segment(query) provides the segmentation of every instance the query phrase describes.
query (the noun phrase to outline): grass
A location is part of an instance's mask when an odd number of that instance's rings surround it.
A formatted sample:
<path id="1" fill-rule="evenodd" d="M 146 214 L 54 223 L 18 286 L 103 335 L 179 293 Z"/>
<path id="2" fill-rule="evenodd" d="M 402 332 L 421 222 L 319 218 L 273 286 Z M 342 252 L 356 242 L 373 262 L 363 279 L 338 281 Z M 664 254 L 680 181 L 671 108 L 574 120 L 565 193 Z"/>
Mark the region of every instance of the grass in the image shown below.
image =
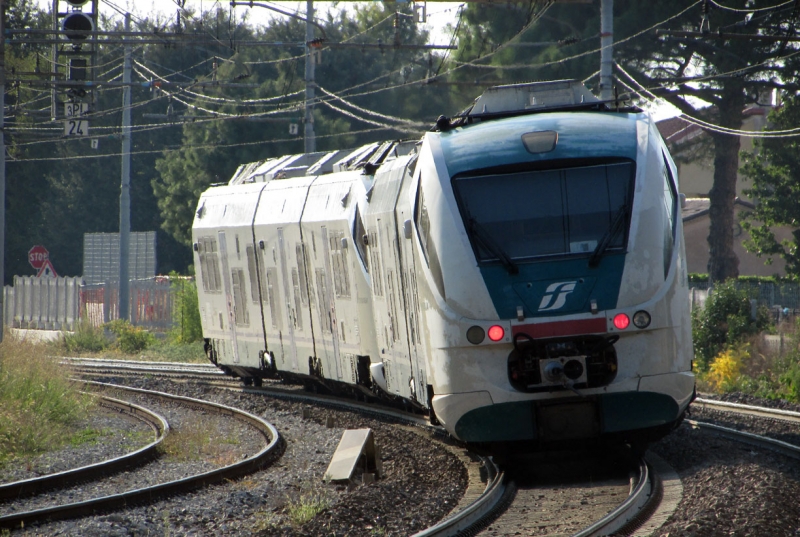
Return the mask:
<path id="1" fill-rule="evenodd" d="M 93 397 L 80 393 L 81 385 L 68 379 L 68 372 L 58 363 L 58 359 L 48 356 L 47 346 L 17 339 L 8 333 L 0 345 L 0 465 L 19 458 L 25 459 L 63 446 L 71 442 L 80 443 L 91 439 L 95 435 L 80 425 L 94 405 Z"/>
<path id="2" fill-rule="evenodd" d="M 302 495 L 296 500 L 290 501 L 287 506 L 287 514 L 292 525 L 296 527 L 303 525 L 311 520 L 330 506 L 330 500 L 322 495 L 315 493 L 307 493 Z"/>
<path id="3" fill-rule="evenodd" d="M 237 455 L 230 447 L 240 443 L 237 439 L 225 437 L 219 433 L 213 419 L 193 422 L 187 426 L 171 430 L 162 447 L 164 454 L 176 461 L 185 462 L 206 459 L 220 466 L 232 464 L 238 460 Z"/>

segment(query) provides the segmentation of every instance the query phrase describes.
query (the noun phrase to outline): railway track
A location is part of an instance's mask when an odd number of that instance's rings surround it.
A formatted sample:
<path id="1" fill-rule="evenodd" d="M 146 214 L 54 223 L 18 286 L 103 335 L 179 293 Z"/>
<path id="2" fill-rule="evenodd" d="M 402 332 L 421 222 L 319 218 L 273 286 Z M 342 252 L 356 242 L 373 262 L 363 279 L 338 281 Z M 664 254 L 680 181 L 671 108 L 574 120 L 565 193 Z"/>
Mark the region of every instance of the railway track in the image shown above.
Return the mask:
<path id="1" fill-rule="evenodd" d="M 505 472 L 496 466 L 491 459 L 482 458 L 481 464 L 486 475 L 485 483 L 471 483 L 472 491 L 467 494 L 475 498 L 463 503 L 454 512 L 439 523 L 415 535 L 415 537 L 424 537 L 474 534 L 487 525 L 487 518 L 497 517 L 497 512 L 514 500 L 522 503 L 524 494 L 520 494 L 517 484 L 508 480 Z M 603 490 L 602 494 L 615 498 L 605 505 L 584 516 L 586 528 L 575 535 L 607 535 L 633 524 L 645 509 L 660 492 L 652 470 L 643 459 L 636 464 L 635 476 L 630 481 L 627 475 L 621 481 L 610 486 L 613 491 Z M 230 389 L 232 381 L 212 365 L 134 362 L 130 361 L 71 359 L 69 364 L 77 373 L 93 375 L 151 376 L 169 378 L 184 378 L 188 376 Z M 423 428 L 435 435 L 445 435 L 441 428 L 431 426 L 426 418 L 410 413 L 318 394 L 312 394 L 295 388 L 273 385 L 258 387 L 243 387 L 235 380 L 236 390 L 288 400 L 356 411 L 369 415 L 378 415 L 383 418 L 387 417 Z"/>
<path id="2" fill-rule="evenodd" d="M 13 513 L 0 516 L 0 528 L 10 529 L 26 527 L 32 523 L 84 516 L 114 509 L 186 492 L 205 485 L 235 478 L 254 471 L 267 463 L 278 451 L 280 438 L 277 429 L 270 423 L 256 416 L 238 409 L 202 400 L 118 385 L 90 382 L 89 384 L 98 388 L 108 388 L 142 394 L 168 402 L 189 406 L 193 408 L 215 413 L 245 422 L 252 426 L 262 434 L 265 440 L 264 447 L 256 454 L 243 460 L 216 469 L 180 479 L 124 492 L 83 501 L 28 511 Z M 102 463 L 100 467 L 91 468 L 88 477 L 85 469 L 77 469 L 68 477 L 51 476 L 27 481 L 21 484 L 10 484 L 7 491 L 31 491 L 54 485 L 60 478 L 72 482 L 81 478 L 95 478 L 102 474 Z M 119 464 L 114 460 L 106 463 L 114 465 Z"/>
<path id="3" fill-rule="evenodd" d="M 275 384 L 262 387 L 242 387 L 241 383 L 227 377 L 212 365 L 128 362 L 71 359 L 72 367 L 78 372 L 88 375 L 150 376 L 171 379 L 190 377 L 209 384 L 237 391 L 349 410 L 392 418 L 424 428 L 434 434 L 443 434 L 420 416 L 367 404 L 309 393 L 298 389 Z M 491 460 L 483 460 L 482 465 L 489 478 L 477 488 L 473 485 L 474 500 L 465 502 L 441 522 L 415 535 L 417 536 L 476 535 L 487 526 L 486 518 L 500 520 L 504 514 L 530 510 L 530 496 L 535 496 L 533 503 L 541 500 L 541 492 L 536 492 L 535 488 L 517 484 L 506 472 L 494 466 Z M 636 535 L 635 527 L 654 510 L 665 493 L 661 487 L 661 480 L 652 469 L 641 461 L 632 485 L 625 479 L 607 483 L 600 487 L 593 485 L 598 496 L 604 494 L 621 499 L 616 503 L 602 499 L 600 508 L 592 511 L 583 529 L 573 533 L 580 536 L 617 534 Z M 700 429 L 796 457 L 800 449 L 783 442 L 699 421 L 687 420 L 688 425 Z M 728 412 L 733 411 L 747 413 L 762 417 L 800 421 L 800 413 L 783 411 L 698 399 L 696 405 Z M 672 510 L 677 504 L 681 494 L 672 492 Z M 649 532 L 658 527 L 657 523 L 650 522 Z M 669 509 L 660 515 L 662 520 L 670 514 Z M 680 486 L 678 478 L 672 478 L 673 482 Z M 516 501 L 521 507 L 512 507 Z"/>
<path id="4" fill-rule="evenodd" d="M 163 416 L 138 405 L 128 402 L 100 395 L 98 403 L 101 407 L 126 415 L 143 422 L 150 426 L 153 430 L 155 437 L 153 441 L 139 449 L 121 456 L 93 464 L 65 471 L 34 478 L 8 483 L 0 484 L 0 501 L 6 501 L 43 492 L 49 490 L 66 487 L 82 482 L 89 481 L 113 474 L 121 470 L 143 464 L 158 456 L 158 451 L 169 431 L 169 425 Z"/>

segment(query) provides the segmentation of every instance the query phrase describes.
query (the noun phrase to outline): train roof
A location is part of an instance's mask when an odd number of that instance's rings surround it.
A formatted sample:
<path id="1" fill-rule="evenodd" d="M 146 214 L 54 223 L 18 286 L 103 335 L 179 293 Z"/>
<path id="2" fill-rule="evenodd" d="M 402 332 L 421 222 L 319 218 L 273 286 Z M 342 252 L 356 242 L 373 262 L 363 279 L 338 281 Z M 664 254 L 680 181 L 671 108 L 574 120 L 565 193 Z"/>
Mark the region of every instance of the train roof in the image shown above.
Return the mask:
<path id="1" fill-rule="evenodd" d="M 419 141 L 395 141 L 371 143 L 354 149 L 349 149 L 281 156 L 240 166 L 228 184 L 232 185 L 265 182 L 273 180 L 307 176 L 315 176 L 348 171 L 364 170 L 369 174 L 385 162 L 390 161 L 415 152 Z"/>
<path id="2" fill-rule="evenodd" d="M 450 177 L 465 171 L 491 168 L 507 164 L 548 160 L 603 157 L 613 156 L 635 160 L 638 146 L 637 121 L 642 119 L 642 114 L 603 112 L 553 112 L 544 114 L 516 116 L 459 127 L 440 133 L 441 146 Z M 530 133 L 551 134 L 552 145 L 539 152 L 532 151 L 523 141 L 523 136 Z"/>
<path id="3" fill-rule="evenodd" d="M 561 80 L 491 87 L 465 111 L 451 119 L 440 117 L 436 123 L 451 176 L 468 169 L 486 168 L 509 162 L 527 162 L 543 159 L 587 157 L 614 154 L 634 159 L 636 155 L 636 120 L 639 108 L 619 108 L 620 100 L 606 102 L 599 100 L 579 81 Z M 384 163 L 416 152 L 420 140 L 377 142 L 351 149 L 287 155 L 246 164 L 239 167 L 228 184 L 234 185 L 360 170 L 370 176 Z M 520 141 L 520 136 L 534 131 L 552 131 L 559 134 L 553 151 L 532 155 Z"/>

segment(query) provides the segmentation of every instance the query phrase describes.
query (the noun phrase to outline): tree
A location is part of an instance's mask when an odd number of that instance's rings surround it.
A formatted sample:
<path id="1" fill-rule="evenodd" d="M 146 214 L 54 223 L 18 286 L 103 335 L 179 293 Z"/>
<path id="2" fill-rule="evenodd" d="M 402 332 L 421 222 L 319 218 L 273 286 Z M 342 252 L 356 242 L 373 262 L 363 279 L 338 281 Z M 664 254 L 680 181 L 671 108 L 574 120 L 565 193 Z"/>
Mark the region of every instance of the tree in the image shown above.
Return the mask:
<path id="1" fill-rule="evenodd" d="M 787 274 L 796 278 L 800 277 L 800 138 L 779 136 L 756 139 L 754 145 L 754 153 L 743 153 L 742 174 L 752 181 L 753 187 L 744 192 L 757 201 L 755 208 L 741 225 L 750 233 L 751 240 L 745 243 L 746 248 L 759 256 L 766 256 L 769 263 L 774 255 L 785 259 Z M 800 97 L 795 95 L 786 99 L 782 107 L 774 110 L 769 117 L 770 130 L 796 129 L 800 124 Z M 791 239 L 781 242 L 776 239 L 773 229 L 779 225 L 794 228 Z"/>
<path id="2" fill-rule="evenodd" d="M 709 273 L 713 281 L 721 281 L 738 276 L 738 259 L 733 250 L 734 208 L 740 144 L 740 136 L 725 130 L 739 130 L 743 123 L 745 106 L 758 101 L 773 89 L 794 89 L 799 65 L 792 53 L 796 50 L 796 44 L 782 40 L 756 40 L 756 36 L 795 37 L 800 14 L 796 10 L 768 9 L 781 3 L 777 1 L 758 6 L 760 11 L 746 15 L 751 3 L 742 0 L 734 2 L 726 2 L 726 6 L 704 14 L 699 5 L 691 10 L 689 1 L 667 1 L 649 2 L 644 6 L 632 1 L 618 3 L 615 7 L 620 16 L 615 22 L 616 27 L 640 30 L 687 10 L 664 25 L 669 31 L 698 30 L 701 26 L 708 31 L 707 37 L 685 37 L 667 33 L 663 40 L 635 39 L 624 44 L 615 51 L 620 63 L 644 87 L 657 88 L 656 93 L 687 115 L 699 118 L 716 126 L 707 129 L 713 141 L 714 159 L 714 182 L 710 192 Z M 714 32 L 736 33 L 740 38 L 722 40 L 714 37 Z M 626 30 L 620 38 L 633 34 L 633 30 Z"/>
<path id="3" fill-rule="evenodd" d="M 257 85 L 256 89 L 219 91 L 216 95 L 229 100 L 222 105 L 213 105 L 215 112 L 225 115 L 242 114 L 241 103 L 230 100 L 249 100 L 254 103 L 246 109 L 247 114 L 273 112 L 281 106 L 287 113 L 266 116 L 273 121 L 251 121 L 244 118 L 229 118 L 183 125 L 181 148 L 164 154 L 155 164 L 160 175 L 151 181 L 159 205 L 164 229 L 179 242 L 188 245 L 191 239 L 191 226 L 200 194 L 212 183 L 226 182 L 241 164 L 304 151 L 302 138 L 288 136 L 288 119 L 299 120 L 302 113 L 302 97 L 286 97 L 275 104 L 254 101 L 289 95 L 304 88 L 304 61 L 295 57 L 299 51 L 264 47 L 257 49 L 243 49 L 227 57 L 216 73 L 221 79 L 232 80 L 244 72 L 248 83 Z M 408 14 L 395 16 L 394 6 L 371 5 L 355 7 L 353 15 L 343 12 L 329 15 L 323 24 L 327 38 L 330 42 L 368 43 L 380 42 L 389 45 L 381 50 L 366 48 L 336 48 L 322 49 L 316 69 L 320 100 L 330 101 L 329 92 L 339 95 L 365 109 L 377 111 L 385 115 L 413 120 L 425 120 L 432 125 L 438 115 L 448 111 L 448 96 L 435 87 L 421 89 L 425 96 L 407 90 L 409 83 L 428 76 L 428 62 L 420 62 L 420 52 L 392 45 L 397 44 L 424 44 L 428 36 L 410 22 Z M 416 138 L 424 129 L 409 133 L 405 127 L 376 129 L 374 125 L 317 104 L 314 111 L 315 130 L 318 150 L 343 149 L 399 136 Z M 257 38 L 264 41 L 302 42 L 305 23 L 292 19 L 274 23 L 258 33 Z M 339 108 L 345 106 L 334 99 L 331 104 Z M 213 107 L 197 99 L 197 106 Z"/>

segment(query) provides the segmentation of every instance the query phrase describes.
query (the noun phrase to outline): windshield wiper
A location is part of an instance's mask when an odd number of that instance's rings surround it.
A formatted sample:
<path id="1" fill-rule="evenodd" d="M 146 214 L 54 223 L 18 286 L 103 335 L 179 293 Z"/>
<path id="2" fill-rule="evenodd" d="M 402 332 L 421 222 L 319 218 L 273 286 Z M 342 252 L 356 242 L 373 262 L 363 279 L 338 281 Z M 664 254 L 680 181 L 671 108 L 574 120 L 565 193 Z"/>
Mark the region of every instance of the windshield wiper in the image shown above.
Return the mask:
<path id="1" fill-rule="evenodd" d="M 589 267 L 593 268 L 599 265 L 601 259 L 605 252 L 612 242 L 623 228 L 623 224 L 627 213 L 627 207 L 624 203 L 619 209 L 615 215 L 611 225 L 596 247 L 589 260 Z"/>
<path id="2" fill-rule="evenodd" d="M 499 259 L 510 275 L 518 274 L 519 270 L 517 266 L 496 242 L 473 217 L 469 217 L 469 221 L 468 230 L 473 237 L 479 242 L 492 254 Z"/>

